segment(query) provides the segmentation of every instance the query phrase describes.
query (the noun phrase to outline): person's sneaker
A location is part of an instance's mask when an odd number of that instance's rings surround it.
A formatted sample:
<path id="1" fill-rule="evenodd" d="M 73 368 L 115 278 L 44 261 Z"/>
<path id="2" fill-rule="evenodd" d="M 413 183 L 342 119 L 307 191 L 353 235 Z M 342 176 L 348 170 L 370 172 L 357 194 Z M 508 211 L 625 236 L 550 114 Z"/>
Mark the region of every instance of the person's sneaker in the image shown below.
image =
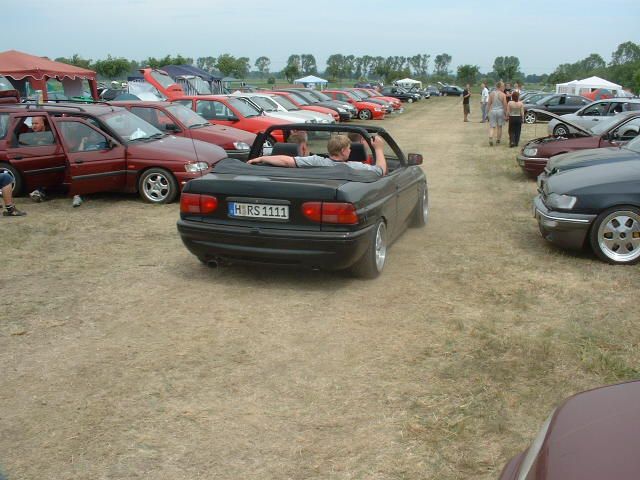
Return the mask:
<path id="1" fill-rule="evenodd" d="M 493 140 L 491 139 L 489 139 L 489 145 L 492 146 L 493 146 Z"/>
<path id="2" fill-rule="evenodd" d="M 82 199 L 80 195 L 75 195 L 73 198 L 72 205 L 75 209 L 75 207 L 79 207 L 82 203 Z"/>
<path id="3" fill-rule="evenodd" d="M 17 208 L 13 207 L 9 208 L 8 206 L 3 212 L 3 216 L 25 216 L 26 212 L 18 210 Z"/>
<path id="4" fill-rule="evenodd" d="M 30 193 L 30 198 L 35 202 L 40 202 L 44 201 L 46 196 L 45 195 L 43 191 L 36 189 Z"/>

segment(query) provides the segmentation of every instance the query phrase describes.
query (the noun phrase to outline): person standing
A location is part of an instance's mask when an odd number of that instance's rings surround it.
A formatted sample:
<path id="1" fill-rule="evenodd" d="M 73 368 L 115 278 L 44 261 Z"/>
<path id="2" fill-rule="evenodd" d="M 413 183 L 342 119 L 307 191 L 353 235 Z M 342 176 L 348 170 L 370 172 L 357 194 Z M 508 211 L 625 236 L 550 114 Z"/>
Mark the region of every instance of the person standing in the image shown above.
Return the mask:
<path id="1" fill-rule="evenodd" d="M 519 99 L 519 94 L 517 91 L 513 91 L 511 100 L 507 104 L 507 112 L 509 124 L 508 131 L 509 131 L 510 147 L 518 147 L 522 124 L 524 117 L 524 105 Z"/>
<path id="2" fill-rule="evenodd" d="M 502 129 L 505 120 L 507 107 L 506 97 L 504 91 L 504 82 L 500 81 L 496 85 L 496 90 L 491 93 L 489 97 L 488 105 L 490 129 L 489 130 L 489 145 L 493 146 L 495 137 L 495 143 L 500 144 Z"/>
<path id="3" fill-rule="evenodd" d="M 470 89 L 470 85 L 466 83 L 466 87 L 463 91 L 462 98 L 464 120 L 464 122 L 468 122 L 468 116 L 470 112 L 470 95 L 471 97 Z"/>
<path id="4" fill-rule="evenodd" d="M 489 91 L 486 85 L 487 84 L 483 82 L 481 85 L 482 86 L 481 95 L 481 106 L 482 118 L 481 123 L 488 121 L 487 112 L 487 108 L 489 96 Z"/>

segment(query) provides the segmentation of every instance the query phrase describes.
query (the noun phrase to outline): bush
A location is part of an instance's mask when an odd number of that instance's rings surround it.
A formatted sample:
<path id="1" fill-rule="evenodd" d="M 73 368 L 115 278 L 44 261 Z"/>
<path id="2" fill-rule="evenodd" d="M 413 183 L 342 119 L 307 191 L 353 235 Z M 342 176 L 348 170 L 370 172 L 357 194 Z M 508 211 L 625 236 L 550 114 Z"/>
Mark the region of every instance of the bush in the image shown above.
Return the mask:
<path id="1" fill-rule="evenodd" d="M 277 82 L 276 81 L 275 77 L 270 77 L 267 79 L 267 83 L 271 85 L 273 85 Z"/>

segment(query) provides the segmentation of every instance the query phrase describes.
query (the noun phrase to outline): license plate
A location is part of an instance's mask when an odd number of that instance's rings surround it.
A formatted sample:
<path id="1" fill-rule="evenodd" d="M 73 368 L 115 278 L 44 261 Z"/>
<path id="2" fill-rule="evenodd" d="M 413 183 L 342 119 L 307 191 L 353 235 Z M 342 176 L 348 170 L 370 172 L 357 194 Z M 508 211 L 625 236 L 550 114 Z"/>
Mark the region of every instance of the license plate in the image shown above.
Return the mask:
<path id="1" fill-rule="evenodd" d="M 289 220 L 289 206 L 285 205 L 254 204 L 234 202 L 228 202 L 228 216 L 233 217 L 258 218 L 263 219 L 270 219 Z"/>

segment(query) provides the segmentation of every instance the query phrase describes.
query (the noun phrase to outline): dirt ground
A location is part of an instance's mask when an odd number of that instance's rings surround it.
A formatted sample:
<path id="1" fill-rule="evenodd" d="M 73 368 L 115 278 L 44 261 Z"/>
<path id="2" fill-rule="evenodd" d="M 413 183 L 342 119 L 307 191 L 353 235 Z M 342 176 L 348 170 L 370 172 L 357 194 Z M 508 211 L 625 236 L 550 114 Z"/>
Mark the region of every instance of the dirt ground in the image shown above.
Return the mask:
<path id="1" fill-rule="evenodd" d="M 471 123 L 463 123 L 459 98 L 436 98 L 408 106 L 404 115 L 382 121 L 406 151 L 424 153 L 432 215 L 426 228 L 409 230 L 391 247 L 383 276 L 371 282 L 340 274 L 235 266 L 209 269 L 185 250 L 177 234 L 178 204 L 154 207 L 126 195 L 93 195 L 77 210 L 63 197 L 37 205 L 22 197 L 17 204 L 29 213 L 22 219 L 0 219 L 3 259 L 0 305 L 0 471 L 9 479 L 458 479 L 467 478 L 496 479 L 506 460 L 527 446 L 554 405 L 569 394 L 609 382 L 639 377 L 637 267 L 612 267 L 596 260 L 593 254 L 564 252 L 545 243 L 530 212 L 535 183 L 523 176 L 515 162 L 515 149 L 488 146 L 486 128 L 479 120 L 477 95 L 472 106 Z M 547 125 L 525 126 L 524 138 L 543 135 Z"/>

